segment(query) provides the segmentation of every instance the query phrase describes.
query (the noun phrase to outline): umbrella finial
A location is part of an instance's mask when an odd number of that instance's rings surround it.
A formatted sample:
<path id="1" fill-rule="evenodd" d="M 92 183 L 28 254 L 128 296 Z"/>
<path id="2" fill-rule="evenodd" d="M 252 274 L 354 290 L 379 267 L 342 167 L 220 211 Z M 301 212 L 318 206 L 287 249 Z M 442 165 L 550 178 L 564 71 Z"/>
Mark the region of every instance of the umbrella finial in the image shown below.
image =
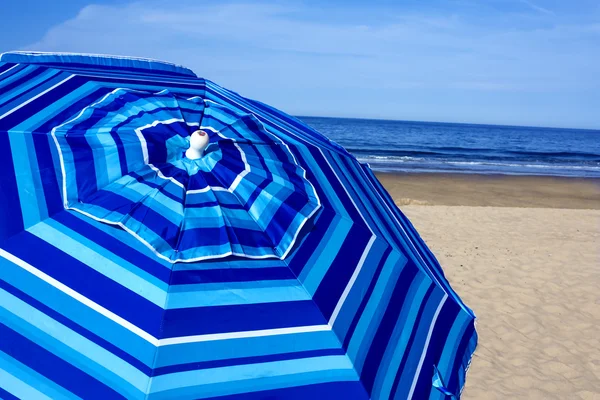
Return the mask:
<path id="1" fill-rule="evenodd" d="M 209 143 L 209 137 L 205 131 L 201 130 L 197 130 L 191 134 L 190 139 L 190 146 L 185 153 L 186 157 L 192 160 L 198 159 L 202 157 L 205 150 Z"/>

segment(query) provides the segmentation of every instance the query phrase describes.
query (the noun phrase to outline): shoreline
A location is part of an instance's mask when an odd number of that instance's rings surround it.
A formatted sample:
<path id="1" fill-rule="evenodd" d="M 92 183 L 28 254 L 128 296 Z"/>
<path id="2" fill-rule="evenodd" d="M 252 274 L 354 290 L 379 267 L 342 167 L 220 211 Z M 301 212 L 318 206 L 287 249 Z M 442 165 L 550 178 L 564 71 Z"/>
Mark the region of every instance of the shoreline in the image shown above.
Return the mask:
<path id="1" fill-rule="evenodd" d="M 493 207 L 544 208 L 567 209 L 600 209 L 600 178 L 586 178 L 522 175 L 442 173 L 409 173 L 375 172 L 377 177 L 388 191 L 398 206 L 415 205 L 427 205 Z"/>

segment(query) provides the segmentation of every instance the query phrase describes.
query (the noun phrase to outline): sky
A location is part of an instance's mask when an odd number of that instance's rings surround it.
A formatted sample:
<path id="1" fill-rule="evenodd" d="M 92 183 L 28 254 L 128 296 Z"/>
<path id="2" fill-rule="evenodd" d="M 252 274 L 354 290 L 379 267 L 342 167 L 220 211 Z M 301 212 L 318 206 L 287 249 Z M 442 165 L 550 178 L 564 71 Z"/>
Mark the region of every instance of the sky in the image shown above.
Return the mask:
<path id="1" fill-rule="evenodd" d="M 260 100 L 294 115 L 300 115 L 582 128 L 600 129 L 600 2 L 596 0 L 396 0 L 262 1 L 258 2 L 185 0 L 171 2 L 147 0 L 143 2 L 62 0 L 2 0 L 0 4 L 0 51 L 25 50 L 100 53 L 155 58 L 187 66 L 199 75 L 248 97 Z"/>

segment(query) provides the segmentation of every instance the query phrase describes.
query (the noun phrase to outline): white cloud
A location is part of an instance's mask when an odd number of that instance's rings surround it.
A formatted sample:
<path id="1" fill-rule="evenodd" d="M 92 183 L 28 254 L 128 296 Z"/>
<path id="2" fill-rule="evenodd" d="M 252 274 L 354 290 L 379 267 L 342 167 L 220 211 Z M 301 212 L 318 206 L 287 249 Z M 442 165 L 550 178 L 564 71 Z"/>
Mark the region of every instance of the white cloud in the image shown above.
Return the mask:
<path id="1" fill-rule="evenodd" d="M 119 54 L 163 59 L 190 67 L 199 74 L 233 89 L 296 113 L 456 120 L 458 114 L 479 110 L 485 114 L 486 99 L 493 93 L 504 93 L 499 100 L 510 114 L 510 93 L 515 103 L 523 102 L 523 93 L 539 96 L 534 107 L 541 107 L 543 96 L 562 91 L 600 89 L 600 84 L 594 62 L 600 61 L 600 36 L 596 24 L 581 25 L 553 23 L 519 25 L 514 16 L 507 28 L 502 26 L 502 19 L 493 24 L 482 23 L 474 16 L 455 13 L 392 13 L 377 15 L 377 10 L 369 10 L 369 18 L 330 18 L 326 21 L 311 8 L 297 3 L 292 6 L 277 4 L 217 4 L 180 1 L 177 7 L 149 2 L 115 6 L 88 5 L 73 19 L 55 26 L 39 41 L 27 48 L 45 51 L 68 51 Z M 427 118 L 428 104 L 435 104 L 444 98 L 443 108 Z M 524 0 L 530 7 L 547 16 L 546 9 Z M 534 108 L 532 115 L 544 116 L 543 110 Z M 372 106 L 365 112 L 365 102 Z"/>

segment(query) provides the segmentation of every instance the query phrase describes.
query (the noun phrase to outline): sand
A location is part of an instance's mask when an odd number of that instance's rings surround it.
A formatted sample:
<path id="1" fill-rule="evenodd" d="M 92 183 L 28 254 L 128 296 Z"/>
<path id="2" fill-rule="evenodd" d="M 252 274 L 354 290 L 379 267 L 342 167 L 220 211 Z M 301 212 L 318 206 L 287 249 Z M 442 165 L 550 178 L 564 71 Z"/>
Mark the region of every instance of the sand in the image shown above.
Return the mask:
<path id="1" fill-rule="evenodd" d="M 388 174 L 376 174 L 380 180 L 389 191 L 393 192 L 398 204 L 403 205 L 415 204 L 422 205 L 481 206 L 502 206 L 583 209 L 600 209 L 600 179 L 587 179 L 521 176 L 506 176 L 455 174 L 406 174 L 402 175 Z"/>
<path id="2" fill-rule="evenodd" d="M 422 177 L 385 175 L 382 180 L 400 207 L 411 220 L 440 261 L 451 284 L 478 317 L 479 346 L 474 356 L 462 399 L 600 399 L 600 190 L 597 181 L 583 180 L 551 180 L 535 178 L 499 178 L 446 176 L 442 175 Z M 461 191 L 452 184 L 460 181 Z M 545 198 L 535 198 L 540 191 Z M 519 196 L 526 198 L 522 205 Z M 479 193 L 475 200 L 472 193 Z"/>

